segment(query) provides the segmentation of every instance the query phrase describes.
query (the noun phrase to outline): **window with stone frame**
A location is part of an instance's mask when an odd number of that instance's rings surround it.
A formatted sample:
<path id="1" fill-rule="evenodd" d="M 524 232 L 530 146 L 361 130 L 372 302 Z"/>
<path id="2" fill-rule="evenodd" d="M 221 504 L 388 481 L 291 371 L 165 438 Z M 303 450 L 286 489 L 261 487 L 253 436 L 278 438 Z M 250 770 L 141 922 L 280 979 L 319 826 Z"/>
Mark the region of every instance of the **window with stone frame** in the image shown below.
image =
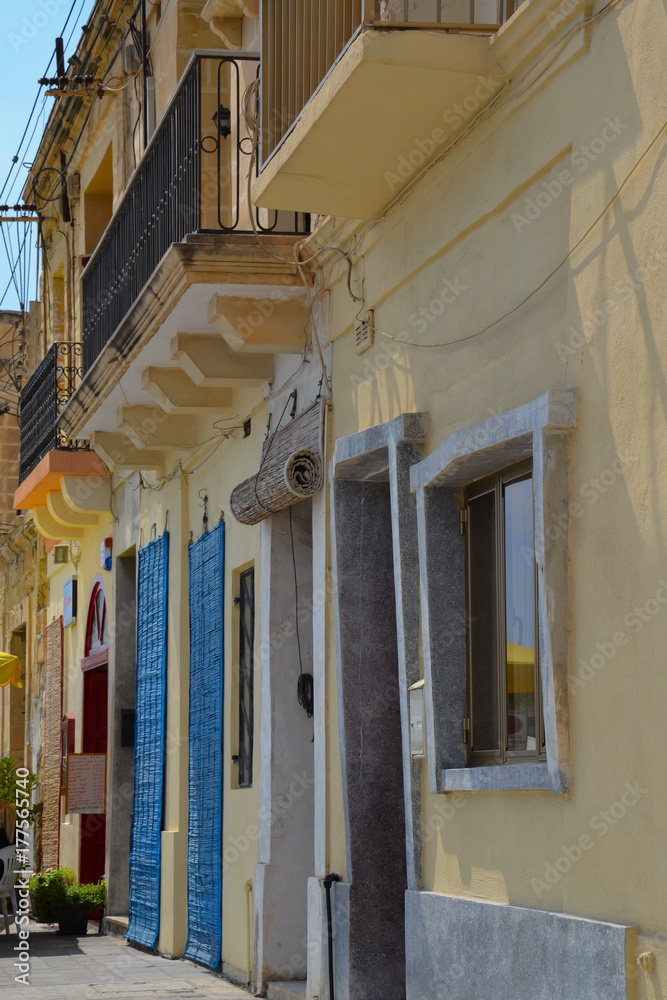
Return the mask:
<path id="1" fill-rule="evenodd" d="M 576 390 L 558 390 L 456 432 L 411 469 L 411 487 L 416 492 L 421 590 L 427 761 L 431 791 L 486 790 L 568 790 L 570 782 L 567 641 L 568 438 L 576 424 Z M 512 543 L 507 549 L 507 516 L 514 518 Z M 529 530 L 528 506 L 532 506 L 532 545 Z M 530 622 L 530 584 L 535 611 Z M 511 562 L 508 600 L 508 550 Z"/>
<path id="2" fill-rule="evenodd" d="M 466 550 L 467 680 L 468 714 L 464 730 L 471 765 L 512 763 L 546 759 L 539 660 L 538 582 L 534 546 L 534 527 L 532 462 L 528 460 L 472 483 L 463 495 L 462 520 Z"/>

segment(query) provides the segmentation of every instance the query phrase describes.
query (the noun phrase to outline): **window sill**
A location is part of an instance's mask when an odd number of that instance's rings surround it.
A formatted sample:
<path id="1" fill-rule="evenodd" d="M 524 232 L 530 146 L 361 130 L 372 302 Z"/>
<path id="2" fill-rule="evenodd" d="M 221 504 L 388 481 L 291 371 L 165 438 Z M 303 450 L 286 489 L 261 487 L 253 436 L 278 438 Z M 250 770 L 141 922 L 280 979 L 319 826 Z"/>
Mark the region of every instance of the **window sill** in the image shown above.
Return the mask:
<path id="1" fill-rule="evenodd" d="M 549 774 L 547 762 L 541 763 L 514 764 L 483 766 L 471 768 L 449 768 L 442 771 L 441 787 L 444 792 L 463 791 L 514 791 L 553 790 L 552 780 Z"/>

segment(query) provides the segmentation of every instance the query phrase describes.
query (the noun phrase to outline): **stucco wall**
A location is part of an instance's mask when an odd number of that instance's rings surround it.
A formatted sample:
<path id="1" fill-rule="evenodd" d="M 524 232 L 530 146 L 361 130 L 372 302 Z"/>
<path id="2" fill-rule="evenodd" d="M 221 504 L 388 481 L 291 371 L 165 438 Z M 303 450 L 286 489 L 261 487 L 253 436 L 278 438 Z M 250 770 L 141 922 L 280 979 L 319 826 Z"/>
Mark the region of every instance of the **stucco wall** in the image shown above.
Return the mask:
<path id="1" fill-rule="evenodd" d="M 570 675 L 571 794 L 532 792 L 431 794 L 423 770 L 423 888 L 439 892 L 631 924 L 653 934 L 665 933 L 667 872 L 656 850 L 667 832 L 667 806 L 661 780 L 662 712 L 667 690 L 661 665 L 667 630 L 664 548 L 667 523 L 664 510 L 665 392 L 663 381 L 667 233 L 662 209 L 667 192 L 662 140 L 650 147 L 665 121 L 665 102 L 649 67 L 664 63 L 664 8 L 635 2 L 605 16 L 591 28 L 590 49 L 534 86 L 518 80 L 477 132 L 433 169 L 406 200 L 375 226 L 329 222 L 315 240 L 322 245 L 357 231 L 352 284 L 358 290 L 363 273 L 366 306 L 375 309 L 375 347 L 357 357 L 350 325 L 360 304 L 351 302 L 338 265 L 332 273 L 335 400 L 332 435 L 338 438 L 412 410 L 430 413 L 427 455 L 453 432 L 518 406 L 551 389 L 578 389 L 578 426 L 569 445 L 568 667 Z M 334 817 L 329 826 L 332 845 L 341 843 Z M 343 851 L 334 846 L 331 863 L 342 867 Z M 421 136 L 405 136 L 406 156 Z M 330 797 L 337 794 L 338 776 L 331 772 Z M 658 940 L 658 969 L 667 968 Z"/>

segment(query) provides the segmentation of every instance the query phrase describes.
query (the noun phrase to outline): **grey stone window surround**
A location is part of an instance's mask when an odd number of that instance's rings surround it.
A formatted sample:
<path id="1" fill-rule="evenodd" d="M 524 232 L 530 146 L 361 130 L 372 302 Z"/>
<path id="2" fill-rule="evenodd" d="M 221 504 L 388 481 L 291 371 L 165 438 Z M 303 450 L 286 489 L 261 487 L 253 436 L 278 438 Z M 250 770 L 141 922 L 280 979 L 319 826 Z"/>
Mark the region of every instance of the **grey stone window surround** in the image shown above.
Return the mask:
<path id="1" fill-rule="evenodd" d="M 428 765 L 431 792 L 502 790 L 549 790 L 555 793 L 568 792 L 570 783 L 566 616 L 567 610 L 568 436 L 576 424 L 576 390 L 553 390 L 520 407 L 458 431 L 411 469 L 411 488 L 416 492 L 420 567 Z M 538 606 L 540 656 L 547 762 L 468 767 L 467 751 L 462 739 L 462 721 L 467 713 L 465 562 L 464 539 L 460 532 L 459 495 L 464 486 L 532 456 L 535 521 L 535 548 L 539 583 Z"/>

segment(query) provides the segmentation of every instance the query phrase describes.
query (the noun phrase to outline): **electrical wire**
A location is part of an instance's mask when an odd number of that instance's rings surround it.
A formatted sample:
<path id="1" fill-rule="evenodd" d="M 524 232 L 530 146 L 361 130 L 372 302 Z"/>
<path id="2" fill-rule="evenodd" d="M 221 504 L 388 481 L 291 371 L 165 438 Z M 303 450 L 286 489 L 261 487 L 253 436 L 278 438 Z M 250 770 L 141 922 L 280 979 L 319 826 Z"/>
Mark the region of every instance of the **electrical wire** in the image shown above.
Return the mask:
<path id="1" fill-rule="evenodd" d="M 309 282 L 305 270 L 305 264 L 298 260 L 297 247 L 295 243 L 293 259 L 290 260 L 275 252 L 261 237 L 258 230 L 251 194 L 251 185 L 257 154 L 260 135 L 260 121 L 257 111 L 260 79 L 258 78 L 246 88 L 242 98 L 242 110 L 251 138 L 251 149 L 247 180 L 247 205 L 254 237 L 265 252 L 281 262 L 295 265 L 309 300 L 309 315 L 304 331 L 306 338 L 304 357 L 308 347 L 308 324 L 312 328 L 314 335 L 311 339 L 315 344 L 326 388 L 327 399 L 332 399 L 332 390 L 331 381 L 327 372 L 317 326 L 314 319 L 313 307 L 314 303 Z M 339 251 L 345 256 L 345 251 Z"/>
<path id="2" fill-rule="evenodd" d="M 43 107 L 46 102 L 46 97 L 41 94 L 42 87 L 40 85 L 32 107 L 22 136 L 19 145 L 0 193 L 0 201 L 4 196 L 17 163 L 19 163 L 24 142 L 41 96 Z M 68 44 L 80 18 L 87 0 L 73 0 L 59 37 L 63 37 L 78 2 L 82 5 L 68 40 Z M 55 58 L 55 52 L 51 57 L 43 75 L 47 77 Z M 27 144 L 28 148 L 40 121 L 38 117 Z M 13 182 L 11 190 L 15 188 L 16 181 Z"/>
<path id="3" fill-rule="evenodd" d="M 592 223 L 551 272 L 525 297 L 515 306 L 480 330 L 466 336 L 452 341 L 436 344 L 421 344 L 396 337 L 381 330 L 377 331 L 387 338 L 407 346 L 433 348 L 448 347 L 463 343 L 481 336 L 500 323 L 518 311 L 522 306 L 536 295 L 560 270 L 596 227 L 619 197 L 625 187 L 636 171 L 667 129 L 666 121 L 658 132 L 633 166 L 613 195 Z"/>
<path id="4" fill-rule="evenodd" d="M 115 21 L 111 22 L 109 18 L 109 12 L 113 6 L 115 0 L 109 0 L 106 9 L 98 20 L 97 29 L 88 44 L 87 50 L 83 55 L 79 69 L 80 75 L 85 75 L 86 71 L 96 65 L 100 61 L 101 55 L 91 64 L 90 60 L 102 32 L 107 24 L 117 25 L 131 0 L 124 1 Z M 41 157 L 42 163 L 48 158 L 57 136 L 60 136 L 66 116 L 70 114 L 69 129 L 76 120 L 84 98 L 78 97 L 69 101 L 66 107 L 59 103 L 54 108 L 51 115 L 56 115 L 56 109 L 59 109 L 60 119 L 58 126 L 53 128 L 48 144 Z M 92 100 L 84 121 L 78 130 L 76 139 L 67 162 L 68 167 L 71 161 L 86 124 L 94 106 Z M 117 58 L 127 33 L 123 35 L 113 55 L 109 59 L 106 71 L 102 78 L 102 82 L 106 74 Z M 61 144 L 69 140 L 69 132 L 59 138 Z"/>
<path id="5" fill-rule="evenodd" d="M 395 208 L 407 199 L 421 180 L 458 147 L 479 131 L 492 115 L 511 84 L 512 80 L 506 80 L 502 87 L 489 103 L 479 110 L 458 135 L 418 172 L 408 182 L 387 205 L 380 216 L 370 221 L 354 238 L 354 251 L 361 246 L 363 239 L 383 222 Z M 552 49 L 556 50 L 546 65 L 541 67 L 535 78 L 530 78 L 520 90 L 511 95 L 498 110 L 504 110 L 535 86 L 557 60 L 574 35 L 587 28 L 624 2 L 624 0 L 611 0 L 594 15 L 585 17 L 582 21 L 572 26 L 565 35 L 551 46 L 542 58 L 547 58 Z M 388 337 L 410 346 L 411 342 L 400 340 L 380 331 L 379 332 Z M 298 246 L 306 245 L 309 239 L 304 239 Z M 341 248 L 322 248 L 322 252 L 326 251 Z M 414 344 L 413 346 L 439 346 Z"/>
<path id="6" fill-rule="evenodd" d="M 289 517 L 291 548 L 295 594 L 295 620 L 299 667 L 299 676 L 297 684 L 297 700 L 306 712 L 308 718 L 312 718 L 314 713 L 313 680 L 312 675 L 303 671 L 303 662 L 300 636 L 299 619 L 300 610 L 299 605 L 298 580 L 293 525 L 293 507 L 289 506 Z"/>
<path id="7" fill-rule="evenodd" d="M 17 284 L 15 278 L 16 272 L 19 266 L 19 260 L 17 260 L 12 268 L 8 284 L 0 300 L 0 306 L 1 308 L 12 284 L 17 288 Z M 2 231 L 3 236 L 3 240 L 5 239 L 4 232 L 0 225 L 0 231 Z M 25 243 L 26 236 L 24 236 L 24 241 Z"/>
<path id="8" fill-rule="evenodd" d="M 17 152 L 2 190 L 4 194 L 11 181 L 10 194 L 14 191 L 19 178 L 15 177 L 12 183 L 11 179 L 14 169 L 20 157 L 33 117 L 35 118 L 33 126 L 26 144 L 26 148 L 29 149 L 35 134 L 39 125 L 39 114 L 35 116 L 40 97 L 39 90 L 34 103 L 27 123 L 24 130 Z M 61 32 L 62 38 L 76 8 L 77 2 L 79 3 L 79 8 L 70 32 L 65 43 L 65 47 L 69 44 L 80 21 L 88 0 L 75 0 L 72 4 L 67 18 Z M 102 30 L 106 22 L 102 21 L 98 26 L 98 28 L 92 40 L 88 39 L 88 50 L 81 61 L 80 73 L 84 71 L 91 58 L 93 50 L 100 36 Z M 62 175 L 60 171 L 53 167 L 48 169 L 56 174 L 51 192 L 43 200 L 47 202 L 55 200 L 61 196 L 58 188 L 62 182 Z M 104 75 L 103 80 L 111 70 L 114 63 L 117 58 L 125 38 L 125 33 L 122 37 L 120 42 L 112 56 Z M 21 270 L 21 262 L 13 259 L 13 254 L 8 253 L 9 264 L 12 271 Z M 118 20 L 112 23 L 117 24 L 128 5 L 131 0 L 125 0 L 121 9 L 118 15 Z M 53 144 L 53 135 L 42 160 L 42 164 L 50 151 Z M 29 294 L 17 292 L 21 301 L 27 302 L 29 298 Z M 9 290 L 15 282 L 10 278 L 7 290 L 4 294 L 2 300 L 3 302 Z M 47 67 L 45 75 L 47 75 L 53 62 L 54 57 L 53 55 Z M 43 96 L 40 112 L 44 109 L 47 97 Z M 92 101 L 85 120 L 87 121 L 92 109 L 93 102 Z M 70 156 L 67 164 L 68 166 L 74 154 L 74 149 L 70 152 Z M 81 133 L 80 131 L 75 144 L 75 149 L 78 144 Z M 110 0 L 107 11 L 113 6 L 113 0 Z M 133 81 L 129 80 L 124 86 L 127 86 Z M 61 114 L 61 121 L 64 119 L 65 113 Z M 19 279 L 19 284 L 23 285 L 23 281 Z M 64 136 L 62 141 L 66 141 L 67 136 Z M 40 171 L 37 171 L 36 177 L 40 175 Z M 29 265 L 26 269 L 26 276 L 29 269 Z M 77 108 L 79 107 L 81 102 L 79 101 Z M 77 111 L 73 117 L 76 118 Z M 117 90 L 122 88 L 114 88 Z M 54 189 L 56 193 L 53 195 Z M 33 165 L 23 164 L 29 166 Z"/>
<path id="9" fill-rule="evenodd" d="M 424 177 L 455 149 L 481 129 L 491 115 L 511 84 L 512 80 L 506 80 L 503 86 L 487 105 L 480 109 L 461 132 L 429 162 L 409 180 L 405 187 L 401 189 L 385 208 L 381 216 L 370 223 L 357 239 L 357 243 L 372 229 L 385 220 L 391 211 L 405 200 Z M 622 4 L 626 0 L 609 0 L 609 2 L 594 15 L 584 17 L 582 21 L 572 26 L 563 37 L 552 44 L 541 58 L 547 58 L 552 49 L 556 49 L 548 63 L 540 68 L 536 75 L 525 82 L 523 88 L 510 95 L 499 110 L 504 110 L 530 90 L 548 71 L 560 56 L 571 40 L 578 32 L 591 26 L 612 10 Z"/>
<path id="10" fill-rule="evenodd" d="M 31 253 L 29 252 L 27 266 L 23 266 L 22 256 L 28 231 L 24 231 L 23 243 L 20 243 L 20 235 L 17 222 L 16 239 L 16 259 L 11 244 L 11 233 L 8 242 L 3 229 L 3 242 L 11 273 L 7 288 L 2 297 L 0 304 L 4 303 L 10 288 L 14 286 L 22 311 L 29 300 L 27 283 L 30 265 Z M 17 165 L 21 162 L 23 149 L 29 150 L 36 131 L 39 125 L 39 112 L 36 116 L 41 94 L 41 84 L 31 109 L 16 152 L 0 193 L 0 198 L 4 197 L 7 192 L 10 197 L 15 190 L 19 177 L 13 176 Z M 63 37 L 78 3 L 80 8 L 69 35 L 68 43 L 71 38 L 81 17 L 87 0 L 73 0 L 61 32 L 61 37 Z M 49 62 L 45 75 L 49 72 L 56 54 L 53 54 Z M 41 111 L 45 104 L 46 98 L 42 96 Z M 31 124 L 33 129 L 27 139 Z M 28 245 L 31 251 L 32 243 Z"/>

